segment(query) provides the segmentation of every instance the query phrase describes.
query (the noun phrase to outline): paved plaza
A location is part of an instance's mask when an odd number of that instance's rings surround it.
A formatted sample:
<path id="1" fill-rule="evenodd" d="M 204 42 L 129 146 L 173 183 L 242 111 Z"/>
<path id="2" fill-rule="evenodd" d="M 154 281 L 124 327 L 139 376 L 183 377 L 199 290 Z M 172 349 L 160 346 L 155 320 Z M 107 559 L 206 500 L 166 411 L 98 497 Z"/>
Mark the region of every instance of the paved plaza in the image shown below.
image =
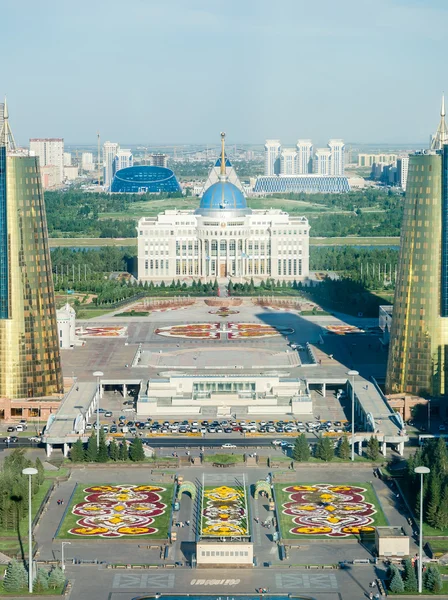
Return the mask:
<path id="1" fill-rule="evenodd" d="M 268 469 L 246 469 L 242 466 L 223 471 L 210 467 L 201 468 L 191 467 L 177 471 L 186 480 L 195 482 L 204 479 L 207 485 L 230 485 L 245 478 L 248 494 L 251 533 L 257 565 L 256 569 L 191 569 L 188 565 L 196 538 L 196 526 L 194 504 L 188 495 L 183 494 L 179 512 L 173 513 L 177 521 L 190 521 L 189 527 L 175 528 L 179 538 L 170 546 L 167 562 L 160 557 L 160 547 L 151 547 L 151 540 L 70 539 L 71 545 L 65 547 L 68 577 L 75 582 L 71 597 L 76 600 L 86 597 L 88 588 L 90 597 L 120 599 L 126 600 L 147 593 L 197 593 L 220 594 L 254 593 L 261 585 L 278 594 L 287 593 L 310 595 L 320 599 L 337 597 L 350 600 L 364 597 L 368 592 L 368 582 L 377 576 L 381 577 L 383 565 L 352 565 L 346 570 L 326 570 L 321 566 L 363 558 L 371 558 L 369 551 L 355 539 L 301 539 L 294 549 L 290 549 L 286 560 L 280 560 L 278 545 L 273 541 L 272 530 L 260 525 L 272 515 L 262 497 L 255 500 L 252 491 L 254 483 L 268 475 Z M 169 481 L 174 473 L 150 470 L 146 467 L 106 467 L 73 469 L 68 481 L 60 484 L 53 494 L 34 534 L 39 547 L 38 559 L 44 561 L 61 560 L 61 542 L 56 536 L 76 484 L 88 487 L 94 484 L 154 484 Z M 403 527 L 408 534 L 413 535 L 402 508 L 398 505 L 395 493 L 383 482 L 373 477 L 371 468 L 360 466 L 335 470 L 333 465 L 314 468 L 305 466 L 297 469 L 291 480 L 288 472 L 288 482 L 329 483 L 333 484 L 371 482 L 378 500 L 389 524 Z M 146 564 L 160 567 L 143 571 L 106 569 L 106 564 Z M 163 568 L 164 562 L 182 565 L 172 569 Z M 299 565 L 311 565 L 317 568 L 305 569 Z M 281 481 L 281 474 L 276 474 L 276 481 Z M 63 498 L 64 504 L 58 505 L 57 500 Z M 417 550 L 412 542 L 411 554 Z M 74 558 L 77 563 L 87 561 L 82 564 L 71 564 Z M 99 564 L 86 564 L 97 560 Z"/>

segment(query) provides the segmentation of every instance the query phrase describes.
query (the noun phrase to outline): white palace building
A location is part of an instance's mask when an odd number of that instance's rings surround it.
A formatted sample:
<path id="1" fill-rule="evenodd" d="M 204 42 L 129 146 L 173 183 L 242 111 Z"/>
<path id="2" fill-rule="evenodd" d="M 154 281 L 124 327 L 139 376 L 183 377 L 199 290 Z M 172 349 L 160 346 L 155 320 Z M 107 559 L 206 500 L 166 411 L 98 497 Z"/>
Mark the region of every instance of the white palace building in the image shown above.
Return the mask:
<path id="1" fill-rule="evenodd" d="M 138 281 L 170 281 L 174 278 L 199 278 L 204 279 L 227 278 L 242 279 L 247 278 L 262 279 L 267 277 L 282 280 L 303 280 L 309 277 L 309 224 L 306 217 L 291 217 L 281 209 L 253 210 L 248 207 L 244 194 L 237 186 L 228 180 L 224 144 L 225 134 L 221 134 L 222 143 L 220 179 L 204 192 L 198 209 L 194 211 L 180 210 L 167 210 L 154 217 L 142 217 L 138 223 Z"/>

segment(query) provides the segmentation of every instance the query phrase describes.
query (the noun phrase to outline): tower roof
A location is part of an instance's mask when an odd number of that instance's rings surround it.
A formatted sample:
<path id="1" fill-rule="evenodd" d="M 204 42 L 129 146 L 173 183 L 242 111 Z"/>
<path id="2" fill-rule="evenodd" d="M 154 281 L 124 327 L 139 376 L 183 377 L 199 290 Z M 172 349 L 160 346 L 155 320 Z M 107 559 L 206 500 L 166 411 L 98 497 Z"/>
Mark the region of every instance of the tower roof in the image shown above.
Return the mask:
<path id="1" fill-rule="evenodd" d="M 248 209 L 246 200 L 243 193 L 237 186 L 230 182 L 226 171 L 227 161 L 225 153 L 225 134 L 221 132 L 221 156 L 219 162 L 220 173 L 218 181 L 206 189 L 201 199 L 200 206 L 197 210 L 197 214 L 209 214 L 211 210 L 214 212 L 219 211 L 222 215 L 224 211 L 244 211 L 243 215 L 252 212 Z"/>
<path id="2" fill-rule="evenodd" d="M 0 146 L 6 147 L 7 152 L 15 151 L 16 147 L 14 137 L 10 128 L 9 121 L 9 116 L 6 97 L 4 103 L 3 119 L 3 123 L 2 128 L 0 134 Z"/>
<path id="3" fill-rule="evenodd" d="M 438 150 L 442 149 L 443 145 L 448 143 L 448 129 L 445 120 L 445 114 L 446 116 L 445 107 L 445 98 L 443 93 L 442 98 L 440 117 L 440 121 L 436 132 L 432 139 L 431 150 Z"/>

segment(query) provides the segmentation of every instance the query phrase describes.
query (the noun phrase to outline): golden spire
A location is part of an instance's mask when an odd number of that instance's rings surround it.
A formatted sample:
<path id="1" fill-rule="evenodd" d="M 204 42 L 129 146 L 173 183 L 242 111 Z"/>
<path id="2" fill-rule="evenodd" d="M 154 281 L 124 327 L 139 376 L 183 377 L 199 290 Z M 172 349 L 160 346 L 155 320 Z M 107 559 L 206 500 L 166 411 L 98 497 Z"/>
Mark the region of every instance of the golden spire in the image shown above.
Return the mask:
<path id="1" fill-rule="evenodd" d="M 3 124 L 2 128 L 0 132 L 0 146 L 5 146 L 8 151 L 14 151 L 16 147 L 15 141 L 11 130 L 9 124 L 9 116 L 6 97 L 5 96 L 4 103 L 3 120 Z"/>
<path id="2" fill-rule="evenodd" d="M 220 174 L 221 178 L 226 178 L 226 170 L 225 149 L 225 133 L 221 131 L 221 161 Z"/>

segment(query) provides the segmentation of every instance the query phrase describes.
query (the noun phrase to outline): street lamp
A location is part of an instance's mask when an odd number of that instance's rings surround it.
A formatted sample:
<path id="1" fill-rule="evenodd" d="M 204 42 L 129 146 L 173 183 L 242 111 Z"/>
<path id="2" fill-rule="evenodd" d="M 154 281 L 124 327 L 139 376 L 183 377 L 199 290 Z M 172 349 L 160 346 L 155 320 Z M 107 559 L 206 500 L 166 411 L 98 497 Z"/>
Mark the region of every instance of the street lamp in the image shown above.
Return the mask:
<path id="1" fill-rule="evenodd" d="M 97 378 L 97 422 L 96 420 L 97 427 L 97 450 L 99 447 L 100 425 L 99 413 L 100 403 L 100 379 L 104 374 L 103 372 L 99 371 L 95 371 L 94 373 L 93 371 L 93 376 Z"/>
<path id="2" fill-rule="evenodd" d="M 31 467 L 22 470 L 22 474 L 29 476 L 29 498 L 28 509 L 29 517 L 28 521 L 29 535 L 29 563 L 28 567 L 29 575 L 29 593 L 33 593 L 33 582 L 32 563 L 33 559 L 32 540 L 32 476 L 38 474 L 38 469 Z"/>
<path id="3" fill-rule="evenodd" d="M 61 565 L 62 571 L 65 571 L 64 556 L 64 546 L 67 545 L 71 545 L 71 542 L 69 542 L 65 541 L 67 542 L 62 542 L 61 547 L 62 545 L 61 556 Z"/>
<path id="4" fill-rule="evenodd" d="M 349 370 L 347 373 L 348 376 L 352 378 L 351 385 L 352 414 L 351 431 L 351 461 L 355 460 L 354 452 L 355 424 L 355 404 L 354 399 L 355 395 L 354 390 L 354 381 L 355 377 L 359 375 L 359 372 L 355 370 Z"/>
<path id="5" fill-rule="evenodd" d="M 430 473 L 430 468 L 423 466 L 419 466 L 414 469 L 415 474 L 420 474 L 420 513 L 419 536 L 419 552 L 418 575 L 418 591 L 421 595 L 422 591 L 422 558 L 423 550 L 422 546 L 423 536 L 423 476 Z"/>

